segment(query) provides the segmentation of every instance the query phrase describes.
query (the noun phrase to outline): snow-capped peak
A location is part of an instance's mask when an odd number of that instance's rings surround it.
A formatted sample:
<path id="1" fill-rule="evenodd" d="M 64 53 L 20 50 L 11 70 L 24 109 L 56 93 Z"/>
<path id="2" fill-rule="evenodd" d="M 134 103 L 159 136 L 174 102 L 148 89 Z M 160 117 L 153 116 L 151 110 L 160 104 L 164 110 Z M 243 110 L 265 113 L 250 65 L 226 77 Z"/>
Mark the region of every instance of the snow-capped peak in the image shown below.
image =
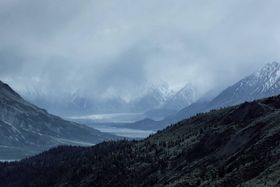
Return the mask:
<path id="1" fill-rule="evenodd" d="M 196 95 L 196 92 L 193 86 L 194 85 L 188 84 L 187 83 L 184 87 L 179 90 L 176 94 L 178 96 L 180 96 L 190 101 L 196 100 L 195 99 Z"/>
<path id="2" fill-rule="evenodd" d="M 258 71 L 255 74 L 254 72 L 254 76 L 261 78 L 262 78 L 273 76 L 280 73 L 278 73 L 280 70 L 280 63 L 276 62 L 271 62 L 273 63 L 269 63 L 267 64 Z"/>
<path id="3" fill-rule="evenodd" d="M 280 63 L 276 62 L 272 62 L 265 65 L 265 66 L 255 73 L 250 76 L 254 77 L 255 81 L 262 84 L 262 91 L 269 89 L 278 85 L 276 84 L 279 84 L 280 72 Z"/>
<path id="4" fill-rule="evenodd" d="M 280 64 L 277 62 L 273 62 L 267 64 L 256 72 L 241 80 L 232 86 L 227 88 L 212 101 L 212 108 L 215 108 L 223 106 L 228 106 L 240 103 L 244 101 L 249 101 L 280 94 Z"/>
<path id="5" fill-rule="evenodd" d="M 167 109 L 168 107 L 171 108 L 178 110 L 179 110 L 193 103 L 196 99 L 196 92 L 194 88 L 191 84 L 186 84 L 186 85 L 176 92 L 173 93 L 169 95 L 169 96 L 166 100 L 164 104 L 164 105 Z"/>

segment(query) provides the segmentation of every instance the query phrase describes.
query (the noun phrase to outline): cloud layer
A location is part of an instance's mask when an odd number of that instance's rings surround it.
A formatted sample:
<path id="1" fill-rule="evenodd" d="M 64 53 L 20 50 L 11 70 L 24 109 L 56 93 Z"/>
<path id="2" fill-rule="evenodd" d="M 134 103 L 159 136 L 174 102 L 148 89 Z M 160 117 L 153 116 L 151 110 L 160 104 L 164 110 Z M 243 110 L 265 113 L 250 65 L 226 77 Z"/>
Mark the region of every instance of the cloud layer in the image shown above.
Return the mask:
<path id="1" fill-rule="evenodd" d="M 30 88 L 43 90 L 50 93 L 59 94 L 76 90 L 84 94 L 96 97 L 118 97 L 129 99 L 141 95 L 141 91 L 148 86 L 165 82 L 173 89 L 178 89 L 188 83 L 195 85 L 201 94 L 213 89 L 218 90 L 234 82 L 257 69 L 265 63 L 280 60 L 280 24 L 277 18 L 280 2 L 276 0 L 266 1 L 240 0 L 199 0 L 195 1 L 187 0 L 144 0 L 140 1 L 122 0 L 86 0 L 82 1 L 70 0 L 48 1 L 26 0 L 1 0 L 0 5 L 0 78 L 9 83 L 21 92 Z"/>

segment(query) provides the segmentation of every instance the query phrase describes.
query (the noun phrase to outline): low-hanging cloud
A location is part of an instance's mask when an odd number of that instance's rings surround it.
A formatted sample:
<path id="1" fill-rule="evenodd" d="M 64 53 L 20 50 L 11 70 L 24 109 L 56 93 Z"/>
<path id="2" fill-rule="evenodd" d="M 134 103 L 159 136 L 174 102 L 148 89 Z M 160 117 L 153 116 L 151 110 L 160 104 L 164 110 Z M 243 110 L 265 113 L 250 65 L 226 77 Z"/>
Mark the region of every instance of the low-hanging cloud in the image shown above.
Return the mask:
<path id="1" fill-rule="evenodd" d="M 48 1 L 26 0 L 1 0 L 0 5 L 0 78 L 9 83 L 21 92 L 30 87 L 58 94 L 73 90 L 78 90 L 83 94 L 106 97 L 119 97 L 128 99 L 139 96 L 144 88 L 150 85 L 165 82 L 173 89 L 177 89 L 188 83 L 195 85 L 201 94 L 213 89 L 218 90 L 234 82 L 257 69 L 265 63 L 279 60 L 280 38 L 280 25 L 277 19 L 280 2 L 276 0 L 269 1 L 237 0 L 206 0 L 193 1 L 187 0 L 145 0 L 141 1 L 119 0 L 86 0 L 82 1 L 70 0 Z"/>

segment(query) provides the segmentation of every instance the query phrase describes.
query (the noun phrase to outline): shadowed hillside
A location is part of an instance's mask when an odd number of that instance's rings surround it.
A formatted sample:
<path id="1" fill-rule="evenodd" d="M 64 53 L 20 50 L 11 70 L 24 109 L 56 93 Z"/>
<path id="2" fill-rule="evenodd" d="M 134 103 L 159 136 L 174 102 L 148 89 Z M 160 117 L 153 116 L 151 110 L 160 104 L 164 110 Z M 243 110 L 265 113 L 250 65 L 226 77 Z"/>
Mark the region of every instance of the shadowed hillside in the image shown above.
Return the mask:
<path id="1" fill-rule="evenodd" d="M 0 159 L 8 160 L 13 159 L 21 159 L 31 155 L 35 155 L 52 147 L 60 145 L 92 145 L 107 140 L 115 139 L 119 137 L 104 133 L 103 133 L 95 129 L 87 127 L 87 126 L 65 120 L 57 116 L 50 114 L 45 110 L 38 107 L 26 101 L 8 85 L 0 81 Z"/>
<path id="2" fill-rule="evenodd" d="M 280 180 L 280 96 L 257 101 L 247 102 L 240 105 L 213 111 L 204 114 L 200 114 L 171 126 L 144 140 L 131 142 L 130 141 L 106 142 L 89 148 L 73 147 L 57 147 L 32 158 L 12 163 L 1 163 L 0 168 L 0 186 L 185 186 L 228 186 L 280 186 Z"/>

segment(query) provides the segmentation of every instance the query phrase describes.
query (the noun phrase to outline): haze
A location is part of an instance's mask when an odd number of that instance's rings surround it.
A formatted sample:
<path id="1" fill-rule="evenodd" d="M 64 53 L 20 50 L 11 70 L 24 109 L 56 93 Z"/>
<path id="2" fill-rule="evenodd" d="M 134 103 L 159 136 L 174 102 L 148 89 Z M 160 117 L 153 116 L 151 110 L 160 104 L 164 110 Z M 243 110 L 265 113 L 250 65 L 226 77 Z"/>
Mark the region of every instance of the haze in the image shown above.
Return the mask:
<path id="1" fill-rule="evenodd" d="M 189 83 L 195 86 L 200 96 L 212 90 L 218 91 L 254 71 L 265 63 L 279 60 L 280 26 L 278 18 L 280 2 L 276 0 L 266 1 L 244 0 L 199 0 L 195 1 L 185 0 L 143 0 L 139 1 L 123 0 L 85 0 L 81 1 L 73 0 L 45 1 L 31 0 L 0 0 L 0 79 L 5 81 L 22 94 L 31 89 L 40 90 L 45 93 L 60 95 L 66 92 L 77 91 L 82 94 L 94 97 L 119 97 L 126 100 L 141 96 L 142 90 L 153 85 L 166 84 L 170 90 L 177 90 Z"/>

